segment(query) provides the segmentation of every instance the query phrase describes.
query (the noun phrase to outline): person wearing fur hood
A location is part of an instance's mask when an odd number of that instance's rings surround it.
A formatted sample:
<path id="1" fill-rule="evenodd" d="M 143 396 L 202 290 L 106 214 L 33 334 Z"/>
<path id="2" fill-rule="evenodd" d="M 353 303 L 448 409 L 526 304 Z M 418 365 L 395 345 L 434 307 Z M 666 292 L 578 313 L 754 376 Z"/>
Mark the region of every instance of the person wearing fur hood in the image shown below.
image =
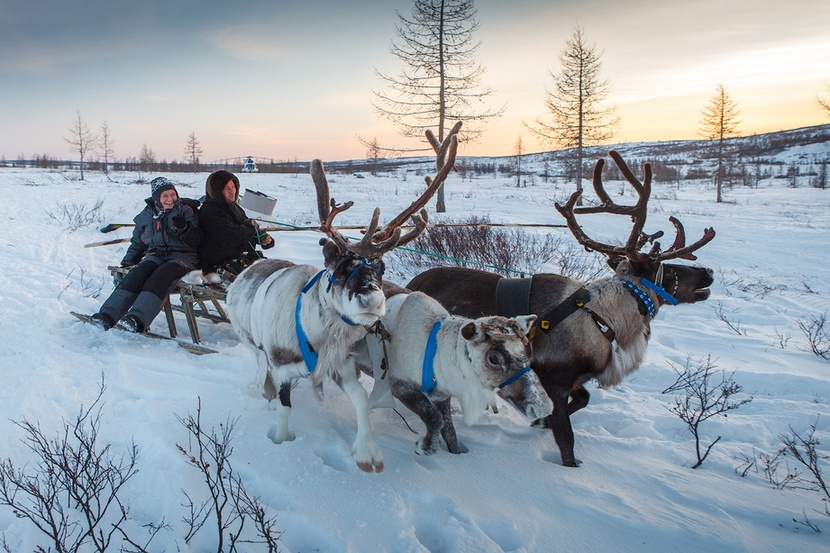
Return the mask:
<path id="1" fill-rule="evenodd" d="M 248 218 L 245 212 L 238 204 L 240 186 L 238 178 L 232 172 L 220 170 L 210 174 L 206 181 L 206 194 L 204 202 L 199 211 L 199 222 L 205 236 L 199 251 L 201 268 L 207 273 L 222 269 L 235 275 L 263 255 L 256 248 L 259 244 L 264 250 L 274 246 L 274 240 L 269 234 L 260 231 L 256 221 Z"/>
<path id="2" fill-rule="evenodd" d="M 135 226 L 130 245 L 121 263 L 121 267 L 133 267 L 92 317 L 94 323 L 107 331 L 120 320 L 130 331 L 143 332 L 161 310 L 164 301 L 175 286 L 177 281 L 190 271 L 195 269 L 198 262 L 198 247 L 203 238 L 196 212 L 199 202 L 180 198 L 174 184 L 162 176 L 151 180 L 151 197 L 146 199 L 146 207 L 134 219 Z"/>

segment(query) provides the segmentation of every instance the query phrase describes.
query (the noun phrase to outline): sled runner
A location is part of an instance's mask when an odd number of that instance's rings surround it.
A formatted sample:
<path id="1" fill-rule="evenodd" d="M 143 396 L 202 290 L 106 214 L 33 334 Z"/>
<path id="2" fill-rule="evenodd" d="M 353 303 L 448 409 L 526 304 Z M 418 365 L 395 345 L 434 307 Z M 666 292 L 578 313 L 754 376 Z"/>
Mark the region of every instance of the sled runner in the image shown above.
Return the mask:
<path id="1" fill-rule="evenodd" d="M 226 295 L 225 288 L 194 284 L 189 284 L 179 281 L 175 288 L 165 301 L 163 308 L 168 325 L 170 338 L 178 338 L 178 332 L 172 311 L 184 312 L 193 344 L 199 344 L 201 340 L 197 321 L 197 317 L 205 318 L 215 323 L 220 322 L 230 322 L 220 302 L 224 302 Z M 116 266 L 109 266 L 108 268 L 114 278 L 121 279 L 130 269 Z M 181 301 L 179 305 L 174 305 L 170 297 L 177 293 Z M 208 307 L 208 301 L 213 306 L 213 313 Z"/>
<path id="2" fill-rule="evenodd" d="M 161 340 L 167 340 L 175 342 L 178 346 L 194 354 L 200 355 L 218 353 L 217 351 L 197 344 L 188 342 L 172 337 L 148 331 L 139 334 L 145 337 Z M 93 324 L 90 315 L 70 311 L 71 315 L 86 323 Z M 127 332 L 131 332 L 125 327 L 119 323 L 112 328 Z"/>

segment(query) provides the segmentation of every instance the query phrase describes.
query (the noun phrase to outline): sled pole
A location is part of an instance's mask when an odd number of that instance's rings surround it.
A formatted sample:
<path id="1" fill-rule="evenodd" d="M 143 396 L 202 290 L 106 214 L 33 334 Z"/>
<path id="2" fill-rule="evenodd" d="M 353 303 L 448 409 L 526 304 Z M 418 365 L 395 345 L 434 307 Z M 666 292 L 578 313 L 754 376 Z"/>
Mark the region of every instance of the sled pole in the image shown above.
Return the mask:
<path id="1" fill-rule="evenodd" d="M 501 228 L 567 228 L 566 224 L 520 224 L 498 223 L 440 223 L 436 224 L 428 224 L 425 229 L 438 228 L 492 227 Z M 319 230 L 319 227 L 263 227 L 259 230 L 263 232 L 283 232 Z M 341 230 L 365 230 L 367 226 L 353 226 L 345 225 L 336 227 Z M 405 229 L 414 228 L 412 225 L 401 225 L 397 228 Z"/>
<path id="2" fill-rule="evenodd" d="M 89 248 L 103 246 L 116 244 L 128 242 L 132 239 L 129 238 L 124 238 L 120 239 L 117 239 L 105 241 L 89 243 L 84 245 L 85 248 Z"/>
<path id="3" fill-rule="evenodd" d="M 108 233 L 121 228 L 133 227 L 136 226 L 132 223 L 128 224 L 110 223 L 100 229 L 100 232 L 104 233 Z"/>

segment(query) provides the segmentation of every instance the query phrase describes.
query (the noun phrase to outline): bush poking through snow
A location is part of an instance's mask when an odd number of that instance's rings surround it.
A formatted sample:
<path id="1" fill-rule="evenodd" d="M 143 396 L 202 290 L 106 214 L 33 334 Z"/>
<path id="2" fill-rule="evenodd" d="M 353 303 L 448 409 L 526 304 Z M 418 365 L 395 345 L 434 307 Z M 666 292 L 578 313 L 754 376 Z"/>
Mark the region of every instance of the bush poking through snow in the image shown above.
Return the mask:
<path id="1" fill-rule="evenodd" d="M 414 267 L 420 272 L 434 267 L 445 266 L 458 266 L 475 268 L 495 272 L 507 277 L 519 278 L 521 272 L 527 275 L 539 272 L 545 264 L 556 267 L 559 274 L 586 282 L 594 280 L 609 270 L 602 256 L 585 253 L 582 248 L 565 236 L 556 236 L 549 232 L 539 235 L 517 228 L 494 227 L 486 217 L 473 216 L 460 222 L 427 228 L 410 246 L 413 250 L 397 250 L 394 262 L 403 262 L 409 271 Z"/>
<path id="2" fill-rule="evenodd" d="M 199 403 L 195 419 L 191 414 L 185 419 L 177 417 L 179 421 L 189 432 L 188 447 L 177 445 L 189 464 L 201 472 L 208 494 L 207 499 L 197 503 L 183 490 L 189 514 L 184 520 L 190 527 L 184 541 L 188 543 L 207 522 L 212 515 L 216 526 L 218 542 L 217 553 L 225 552 L 225 539 L 229 540 L 227 552 L 239 551 L 240 544 L 254 544 L 261 547 L 256 550 L 271 553 L 278 552 L 277 543 L 281 534 L 275 527 L 275 518 L 267 516 L 264 508 L 257 498 L 249 495 L 240 477 L 234 470 L 230 462 L 232 452 L 231 437 L 236 421 L 227 420 L 217 431 L 213 429 L 208 433 L 201 427 L 201 399 Z M 249 538 L 242 532 L 249 521 L 256 531 L 256 537 Z"/>
<path id="3" fill-rule="evenodd" d="M 128 508 L 119 496 L 123 486 L 138 472 L 136 464 L 138 452 L 134 443 L 126 454 L 119 457 L 112 452 L 110 444 L 102 445 L 98 441 L 102 412 L 101 400 L 106 387 L 102 376 L 98 395 L 88 409 L 81 408 L 76 418 L 70 422 L 65 421 L 62 429 L 55 438 L 47 438 L 39 424 L 25 420 L 14 423 L 25 432 L 24 444 L 36 455 L 32 470 L 16 467 L 10 458 L 0 460 L 0 505 L 11 507 L 18 518 L 28 520 L 47 536 L 57 552 L 74 552 L 82 549 L 103 552 L 116 546 L 121 551 L 144 551 L 159 531 L 167 527 L 163 520 L 157 525 L 150 525 L 150 538 L 141 546 L 127 535 L 123 527 L 128 520 Z M 10 550 L 4 535 L 2 542 L 4 548 Z M 38 547 L 37 551 L 47 551 L 52 549 Z"/>
<path id="4" fill-rule="evenodd" d="M 813 316 L 808 323 L 799 319 L 798 324 L 806 336 L 811 350 L 815 355 L 824 359 L 830 362 L 830 332 L 827 326 L 827 312 L 822 314 Z"/>
<path id="5" fill-rule="evenodd" d="M 77 204 L 73 202 L 71 206 L 66 204 L 59 205 L 56 212 L 46 211 L 47 215 L 56 222 L 65 225 L 66 229 L 70 232 L 95 224 L 103 222 L 104 218 L 101 211 L 103 204 L 103 200 L 98 199 L 92 207 Z"/>
<path id="6" fill-rule="evenodd" d="M 732 396 L 741 392 L 743 388 L 733 380 L 734 372 L 727 376 L 725 371 L 720 371 L 720 383 L 712 381 L 716 367 L 711 360 L 711 356 L 707 356 L 706 360 L 693 367 L 691 357 L 687 358 L 685 367 L 681 370 L 671 362 L 672 369 L 679 375 L 676 381 L 661 393 L 681 393 L 674 398 L 675 404 L 669 410 L 680 418 L 685 423 L 695 439 L 696 462 L 691 468 L 696 469 L 703 463 L 713 446 L 721 439 L 720 435 L 702 451 L 700 427 L 703 422 L 717 415 L 726 416 L 726 412 L 732 410 L 752 401 L 752 396 L 739 400 L 732 400 Z"/>

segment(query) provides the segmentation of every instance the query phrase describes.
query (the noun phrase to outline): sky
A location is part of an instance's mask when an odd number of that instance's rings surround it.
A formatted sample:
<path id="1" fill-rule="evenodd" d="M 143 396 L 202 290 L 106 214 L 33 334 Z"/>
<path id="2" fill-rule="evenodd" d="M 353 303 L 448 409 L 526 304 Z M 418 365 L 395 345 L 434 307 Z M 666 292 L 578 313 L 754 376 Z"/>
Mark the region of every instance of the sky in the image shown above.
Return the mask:
<path id="1" fill-rule="evenodd" d="M 179 420 L 195 417 L 200 404 L 202 429 L 209 434 L 232 422 L 230 462 L 246 488 L 275 520 L 282 553 L 530 553 L 566 551 L 576 553 L 732 553 L 829 552 L 830 523 L 823 494 L 794 482 L 779 488 L 769 481 L 763 467 L 793 430 L 803 437 L 816 424 L 817 463 L 826 483 L 830 468 L 830 364 L 810 351 L 807 337 L 798 326 L 830 311 L 830 191 L 812 188 L 806 175 L 791 189 L 788 179 L 763 178 L 756 188 L 736 187 L 727 191 L 727 202 L 716 203 L 709 182 L 654 183 L 646 232 L 669 230 L 672 213 L 683 222 L 690 242 L 711 226 L 718 232 L 714 240 L 696 252 L 698 264 L 715 271 L 709 299 L 692 305 L 662 306 L 652 322 L 648 351 L 640 368 L 611 389 L 587 382 L 591 402 L 572 417 L 578 468 L 564 467 L 550 432 L 529 428 L 529 421 L 504 400 L 468 427 L 454 406 L 454 426 L 467 453 L 452 456 L 443 445 L 430 457 L 414 453 L 425 426 L 403 406 L 370 411 L 371 427 L 386 464 L 382 474 L 363 474 L 350 455 L 356 429 L 354 409 L 345 395 L 327 381 L 324 400 L 317 401 L 310 379 L 300 379 L 291 394 L 293 441 L 276 444 L 270 441 L 277 415 L 255 387 L 255 355 L 226 323 L 198 322 L 202 341 L 217 353 L 197 357 L 170 343 L 113 330 L 105 333 L 70 316 L 69 311 L 93 313 L 112 289 L 108 266 L 122 258 L 127 244 L 85 248 L 85 243 L 131 236 L 129 227 L 104 235 L 98 229 L 108 222 L 127 222 L 142 206 L 150 186 L 136 183 L 136 174 L 88 172 L 83 182 L 61 170 L 0 168 L 0 201 L 0 368 L 0 460 L 32 474 L 38 466 L 16 421 L 35 422 L 47 438 L 54 438 L 95 400 L 103 377 L 105 383 L 97 444 L 117 459 L 135 445 L 138 473 L 118 492 L 129 510 L 125 531 L 143 544 L 148 524 L 168 524 L 147 550 L 152 553 L 218 551 L 213 518 L 186 544 L 186 494 L 197 503 L 208 496 L 201 477 L 176 447 L 196 446 Z M 430 221 L 485 213 L 491 222 L 560 223 L 551 204 L 572 192 L 573 183 L 541 183 L 518 189 L 510 177 L 464 178 L 451 174 L 447 181 L 447 215 L 430 213 Z M 715 442 L 702 466 L 694 470 L 694 437 L 671 409 L 678 394 L 661 393 L 678 378 L 673 367 L 698 367 L 708 356 L 715 369 L 711 384 L 728 375 L 742 389 L 730 399 L 753 401 L 700 424 L 702 446 Z M 337 218 L 340 225 L 367 225 L 375 205 L 386 222 L 410 202 L 421 186 L 416 178 L 338 176 L 330 180 L 332 197 L 356 204 Z M 307 227 L 316 217 L 316 203 L 308 175 L 243 174 L 245 185 L 278 199 L 270 219 Z M 32 524 L 0 504 L 0 537 L 11 552 L 45 550 L 51 545 Z M 277 244 L 266 255 L 320 266 L 319 232 L 274 232 Z M 605 241 L 628 235 L 629 217 L 598 226 L 587 214 L 580 220 L 589 236 Z M 827 159 L 828 144 L 792 148 L 771 160 L 785 167 L 802 158 Z M 416 270 L 388 253 L 385 280 L 405 285 Z M 169 174 L 184 195 L 202 191 L 206 174 Z M 588 256 L 565 229 L 545 229 L 563 248 Z M 605 187 L 618 203 L 633 203 L 629 187 L 615 181 Z M 771 474 L 780 481 L 794 470 L 809 477 L 790 457 Z M 181 339 L 190 339 L 183 314 L 175 313 Z M 77 230 L 70 230 L 71 214 L 90 214 Z M 558 264 L 536 260 L 539 272 L 559 272 Z M 151 325 L 159 333 L 168 331 L 162 314 Z M 265 548 L 244 544 L 239 551 L 261 553 Z M 638 157 L 634 147 L 620 152 L 626 160 Z M 108 551 L 120 550 L 119 535 Z M 526 168 L 541 172 L 541 161 Z"/>
<path id="2" fill-rule="evenodd" d="M 188 136 L 195 132 L 206 162 L 246 155 L 278 160 L 345 159 L 366 157 L 359 136 L 389 147 L 412 146 L 372 109 L 373 92 L 384 88 L 375 71 L 396 74 L 403 66 L 389 51 L 399 13 L 410 15 L 412 0 L 337 1 L 333 0 L 242 0 L 237 2 L 89 0 L 74 2 L 35 0 L 27 2 L 5 1 L 0 8 L 0 154 L 8 159 L 38 155 L 67 158 L 73 154 L 66 139 L 77 115 L 96 133 L 107 122 L 116 158 L 137 157 L 145 143 L 160 160 L 182 160 Z M 545 92 L 553 83 L 550 73 L 558 71 L 558 56 L 577 24 L 583 27 L 587 39 L 602 55 L 602 74 L 612 84 L 608 102 L 616 107 L 621 122 L 611 143 L 699 138 L 701 111 L 721 83 L 739 105 L 742 135 L 822 124 L 829 120 L 814 99 L 830 95 L 830 4 L 822 0 L 638 1 L 576 0 L 481 0 L 476 3 L 480 46 L 476 58 L 486 71 L 481 84 L 494 90 L 488 101 L 491 108 L 505 107 L 502 117 L 489 123 L 480 141 L 464 146 L 463 155 L 511 155 L 521 137 L 524 151 L 547 150 L 524 125 L 544 116 Z"/>

